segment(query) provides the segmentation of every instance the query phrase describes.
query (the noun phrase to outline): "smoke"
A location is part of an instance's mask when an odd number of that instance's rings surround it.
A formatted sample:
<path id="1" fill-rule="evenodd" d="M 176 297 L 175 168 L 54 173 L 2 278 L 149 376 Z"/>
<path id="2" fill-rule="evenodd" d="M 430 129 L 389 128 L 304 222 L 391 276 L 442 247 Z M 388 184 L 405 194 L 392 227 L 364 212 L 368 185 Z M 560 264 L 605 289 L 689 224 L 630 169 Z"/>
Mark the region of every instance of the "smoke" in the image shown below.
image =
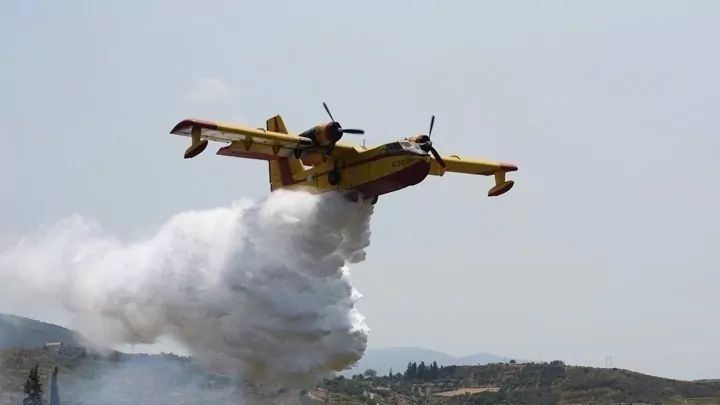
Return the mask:
<path id="1" fill-rule="evenodd" d="M 229 207 L 176 214 L 150 238 L 125 243 L 103 232 L 97 224 L 77 216 L 68 218 L 23 240 L 0 255 L 0 295 L 34 308 L 59 305 L 72 314 L 73 326 L 90 339 L 107 344 L 153 344 L 163 336 L 170 336 L 187 347 L 194 359 L 214 371 L 241 375 L 252 381 L 292 387 L 307 386 L 336 371 L 348 369 L 363 356 L 366 346 L 368 329 L 354 305 L 361 296 L 351 285 L 346 264 L 363 261 L 370 237 L 369 222 L 374 208 L 368 203 L 352 203 L 333 193 L 319 195 L 279 190 L 258 203 L 242 202 Z"/>
<path id="2" fill-rule="evenodd" d="M 69 375 L 60 377 L 61 404 L 111 404 L 115 405 L 130 404 L 193 404 L 206 403 L 221 404 L 254 403 L 246 400 L 250 394 L 242 391 L 231 379 L 201 372 L 192 364 L 182 359 L 155 355 L 157 356 L 129 356 L 116 363 L 103 363 L 91 368 L 92 378 L 79 378 Z"/>

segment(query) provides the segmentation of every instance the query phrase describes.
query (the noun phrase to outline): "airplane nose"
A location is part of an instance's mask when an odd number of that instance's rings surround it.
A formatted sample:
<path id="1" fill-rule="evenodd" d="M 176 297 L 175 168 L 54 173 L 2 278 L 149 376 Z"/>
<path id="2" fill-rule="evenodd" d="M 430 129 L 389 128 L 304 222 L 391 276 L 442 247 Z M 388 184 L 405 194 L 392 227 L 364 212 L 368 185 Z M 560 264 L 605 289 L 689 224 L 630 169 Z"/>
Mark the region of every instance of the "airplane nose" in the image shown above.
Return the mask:
<path id="1" fill-rule="evenodd" d="M 340 124 L 336 122 L 330 122 L 326 128 L 328 138 L 332 141 L 336 142 L 342 138 L 343 134 Z"/>
<path id="2" fill-rule="evenodd" d="M 415 138 L 415 140 L 416 142 L 422 144 L 426 143 L 430 141 L 430 139 L 428 135 L 420 135 Z"/>

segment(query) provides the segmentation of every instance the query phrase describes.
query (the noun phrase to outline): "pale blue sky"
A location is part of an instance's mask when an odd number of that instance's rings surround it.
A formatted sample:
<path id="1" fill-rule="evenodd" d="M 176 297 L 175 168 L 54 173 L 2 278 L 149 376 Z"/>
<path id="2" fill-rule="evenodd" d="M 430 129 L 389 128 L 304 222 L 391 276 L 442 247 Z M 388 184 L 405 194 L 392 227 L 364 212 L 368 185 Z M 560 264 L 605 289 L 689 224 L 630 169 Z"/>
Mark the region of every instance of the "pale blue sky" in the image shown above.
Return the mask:
<path id="1" fill-rule="evenodd" d="M 513 191 L 495 200 L 485 197 L 492 179 L 457 175 L 429 179 L 420 186 L 380 198 L 373 224 L 373 241 L 367 262 L 353 267 L 353 280 L 364 297 L 359 306 L 371 329 L 369 347 L 420 345 L 458 355 L 482 351 L 523 358 L 561 359 L 573 364 L 604 365 L 604 356 L 612 356 L 614 365 L 652 374 L 682 378 L 720 377 L 719 274 L 720 140 L 718 136 L 720 3 L 713 1 L 457 1 L 333 2 L 328 0 L 247 2 L 163 0 L 140 2 L 58 1 L 8 1 L 0 5 L 0 110 L 5 152 L 0 164 L 5 180 L 0 206 L 0 233 L 11 239 L 74 212 L 97 219 L 110 232 L 127 238 L 148 233 L 178 211 L 227 205 L 240 197 L 260 198 L 268 192 L 266 163 L 205 154 L 189 162 L 182 159 L 187 140 L 167 134 L 185 116 L 236 121 L 262 127 L 266 118 L 281 112 L 291 130 L 300 131 L 327 120 L 321 102 L 328 102 L 336 118 L 346 126 L 365 128 L 369 145 L 425 132 L 431 114 L 437 114 L 434 142 L 440 153 L 509 161 L 520 166 Z M 228 88 L 216 100 L 185 99 L 197 78 L 217 78 Z"/>

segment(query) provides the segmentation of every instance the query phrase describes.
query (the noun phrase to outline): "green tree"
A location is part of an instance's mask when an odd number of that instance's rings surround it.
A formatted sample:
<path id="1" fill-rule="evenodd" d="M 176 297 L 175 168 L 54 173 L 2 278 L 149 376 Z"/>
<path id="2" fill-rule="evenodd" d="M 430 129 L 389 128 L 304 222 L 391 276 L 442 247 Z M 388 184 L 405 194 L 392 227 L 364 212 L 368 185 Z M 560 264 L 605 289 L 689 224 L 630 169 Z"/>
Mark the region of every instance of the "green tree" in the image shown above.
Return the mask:
<path id="1" fill-rule="evenodd" d="M 368 369 L 364 371 L 363 376 L 366 378 L 373 378 L 377 377 L 377 373 L 376 370 L 372 369 Z"/>
<path id="2" fill-rule="evenodd" d="M 417 369 L 417 378 L 423 380 L 427 379 L 428 375 L 428 369 L 424 361 L 422 361 L 418 364 Z"/>
<path id="3" fill-rule="evenodd" d="M 38 371 L 39 365 L 35 365 L 30 371 L 26 379 L 24 386 L 24 391 L 25 397 L 23 401 L 23 405 L 42 405 L 42 385 L 39 379 L 39 373 Z"/>
<path id="4" fill-rule="evenodd" d="M 412 380 L 418 377 L 418 366 L 416 362 L 409 362 L 405 374 L 405 378 L 409 380 Z"/>
<path id="5" fill-rule="evenodd" d="M 51 382 L 50 405 L 60 405 L 59 390 L 58 392 L 57 377 L 58 371 L 59 371 L 57 366 L 55 366 L 52 376 L 51 381 Z"/>
<path id="6" fill-rule="evenodd" d="M 436 361 L 433 361 L 431 365 L 430 366 L 430 379 L 435 379 L 439 378 L 440 374 L 440 371 Z"/>

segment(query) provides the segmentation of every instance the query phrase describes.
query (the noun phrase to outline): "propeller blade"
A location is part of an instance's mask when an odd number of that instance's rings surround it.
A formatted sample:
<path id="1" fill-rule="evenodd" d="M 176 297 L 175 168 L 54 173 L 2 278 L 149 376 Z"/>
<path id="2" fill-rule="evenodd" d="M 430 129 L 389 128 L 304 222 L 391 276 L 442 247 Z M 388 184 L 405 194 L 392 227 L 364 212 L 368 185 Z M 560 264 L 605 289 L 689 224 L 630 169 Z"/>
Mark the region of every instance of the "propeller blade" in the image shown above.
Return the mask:
<path id="1" fill-rule="evenodd" d="M 435 119 L 435 117 L 436 116 L 432 115 L 430 125 L 429 131 L 427 135 L 428 135 L 428 139 L 430 137 L 433 130 Z"/>
<path id="2" fill-rule="evenodd" d="M 441 166 L 445 169 L 446 165 L 444 161 L 435 149 L 434 147 L 431 147 L 430 151 Z"/>
<path id="3" fill-rule="evenodd" d="M 323 102 L 323 104 L 324 108 L 331 120 L 334 125 L 335 129 L 341 134 L 364 134 L 365 132 L 364 130 L 360 129 L 346 129 L 342 128 L 341 124 L 336 121 L 335 120 L 330 111 L 329 108 L 325 102 Z"/>
<path id="4" fill-rule="evenodd" d="M 331 121 L 335 122 L 335 121 L 326 103 L 324 102 L 323 101 L 323 105 L 327 113 L 331 119 Z"/>

